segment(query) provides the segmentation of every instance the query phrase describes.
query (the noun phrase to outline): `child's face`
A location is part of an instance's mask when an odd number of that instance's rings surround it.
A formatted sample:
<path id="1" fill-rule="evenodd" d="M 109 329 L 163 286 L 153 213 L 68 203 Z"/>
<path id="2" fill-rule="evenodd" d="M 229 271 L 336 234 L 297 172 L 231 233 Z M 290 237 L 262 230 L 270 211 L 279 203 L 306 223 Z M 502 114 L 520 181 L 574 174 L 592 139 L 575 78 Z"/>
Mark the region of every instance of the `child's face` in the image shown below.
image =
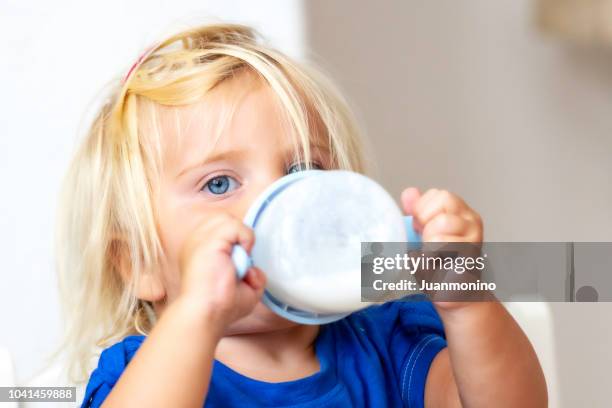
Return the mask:
<path id="1" fill-rule="evenodd" d="M 192 230 L 205 219 L 218 212 L 225 212 L 242 219 L 255 199 L 266 187 L 279 178 L 299 168 L 300 163 L 295 163 L 294 147 L 286 124 L 281 119 L 281 113 L 268 86 L 253 83 L 251 78 L 243 75 L 216 88 L 197 104 L 176 108 L 163 108 L 161 118 L 164 162 L 158 206 L 159 214 L 158 225 L 166 256 L 162 273 L 162 283 L 165 289 L 166 303 L 155 304 L 159 312 L 177 297 L 179 288 L 179 254 L 184 241 Z M 294 324 L 277 316 L 260 302 L 250 315 L 236 322 L 228 329 L 231 334 L 272 330 Z M 323 144 L 313 140 L 311 150 L 312 166 L 326 168 L 331 166 L 329 153 Z M 215 128 L 229 105 L 236 107 L 230 121 L 224 124 L 217 142 L 215 144 Z M 228 105 L 228 96 L 238 97 L 238 103 Z"/>

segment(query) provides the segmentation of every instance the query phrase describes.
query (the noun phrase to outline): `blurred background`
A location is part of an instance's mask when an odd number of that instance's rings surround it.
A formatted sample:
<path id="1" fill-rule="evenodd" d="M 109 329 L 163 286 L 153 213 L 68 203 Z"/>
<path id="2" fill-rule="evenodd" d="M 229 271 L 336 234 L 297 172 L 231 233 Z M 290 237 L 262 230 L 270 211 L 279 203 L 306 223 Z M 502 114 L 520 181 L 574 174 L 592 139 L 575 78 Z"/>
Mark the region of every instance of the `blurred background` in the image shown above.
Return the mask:
<path id="1" fill-rule="evenodd" d="M 0 345 L 9 351 L 14 365 L 14 381 L 25 384 L 42 366 L 44 356 L 53 349 L 61 330 L 52 252 L 54 216 L 61 177 L 104 83 L 124 73 L 144 48 L 168 27 L 217 19 L 254 25 L 273 45 L 296 58 L 314 61 L 336 80 L 354 109 L 369 139 L 371 174 L 396 196 L 405 186 L 436 187 L 455 191 L 484 216 L 487 241 L 612 241 L 612 0 L 519 0 L 494 2 L 486 0 L 391 0 L 377 1 L 337 0 L 181 1 L 79 2 L 74 0 L 30 1 L 4 0 L 0 5 L 1 64 L 0 81 L 5 96 L 0 113 L 0 182 L 3 187 L 0 203 L 0 251 L 4 265 L 0 274 Z M 534 343 L 547 374 L 552 407 L 610 407 L 609 395 L 612 335 L 612 303 L 531 303 L 508 305 Z M 576 257 L 576 274 L 580 277 L 580 256 Z"/>

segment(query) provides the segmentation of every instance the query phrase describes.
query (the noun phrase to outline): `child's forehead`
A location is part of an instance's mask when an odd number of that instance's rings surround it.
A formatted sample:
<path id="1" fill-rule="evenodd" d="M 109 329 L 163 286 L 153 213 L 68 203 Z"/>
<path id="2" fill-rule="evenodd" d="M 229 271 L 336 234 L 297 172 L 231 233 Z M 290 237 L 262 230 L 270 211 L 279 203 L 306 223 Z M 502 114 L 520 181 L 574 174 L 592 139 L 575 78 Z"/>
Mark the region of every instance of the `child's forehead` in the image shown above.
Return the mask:
<path id="1" fill-rule="evenodd" d="M 225 152 L 230 152 L 261 149 L 275 149 L 279 151 L 295 150 L 293 131 L 282 108 L 270 87 L 264 81 L 245 75 L 224 82 L 210 91 L 196 103 L 182 106 L 159 106 L 159 125 L 164 167 L 174 167 L 182 163 L 201 160 L 205 157 L 221 155 Z"/>

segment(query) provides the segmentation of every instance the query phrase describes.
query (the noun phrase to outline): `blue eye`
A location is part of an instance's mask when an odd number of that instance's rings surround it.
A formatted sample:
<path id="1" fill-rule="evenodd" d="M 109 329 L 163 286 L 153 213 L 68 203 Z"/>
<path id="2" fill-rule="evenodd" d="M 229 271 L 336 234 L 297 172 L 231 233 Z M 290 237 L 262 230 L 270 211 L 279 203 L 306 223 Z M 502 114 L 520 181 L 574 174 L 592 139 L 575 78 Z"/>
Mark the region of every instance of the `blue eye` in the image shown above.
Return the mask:
<path id="1" fill-rule="evenodd" d="M 238 181 L 231 177 L 223 175 L 214 177 L 207 182 L 202 189 L 203 191 L 206 190 L 211 193 L 215 195 L 221 195 L 226 193 L 226 192 L 235 190 L 239 185 Z"/>
<path id="2" fill-rule="evenodd" d="M 317 169 L 322 169 L 322 167 L 317 163 L 313 162 L 309 163 L 309 167 L 306 162 L 300 162 L 292 165 L 287 169 L 287 174 L 289 174 L 297 172 L 312 169 L 310 170 Z"/>

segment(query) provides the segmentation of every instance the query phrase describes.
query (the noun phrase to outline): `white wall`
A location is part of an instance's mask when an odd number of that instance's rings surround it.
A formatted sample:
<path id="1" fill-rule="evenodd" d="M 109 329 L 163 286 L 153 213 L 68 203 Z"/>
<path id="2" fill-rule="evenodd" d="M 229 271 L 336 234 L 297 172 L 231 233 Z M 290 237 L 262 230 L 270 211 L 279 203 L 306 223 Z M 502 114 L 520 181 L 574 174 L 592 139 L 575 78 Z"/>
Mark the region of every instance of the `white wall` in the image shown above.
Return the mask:
<path id="1" fill-rule="evenodd" d="M 396 195 L 404 186 L 441 187 L 460 193 L 485 219 L 485 238 L 491 241 L 612 241 L 612 48 L 584 49 L 539 34 L 533 25 L 533 0 L 439 0 L 335 1 L 313 0 L 306 2 L 307 55 L 315 56 L 341 83 L 367 128 L 379 179 Z M 612 303 L 606 304 L 551 304 L 559 388 L 561 407 L 610 407 L 609 397 L 612 333 Z"/>
<path id="2" fill-rule="evenodd" d="M 443 186 L 461 193 L 479 210 L 487 221 L 487 240 L 561 241 L 570 240 L 612 240 L 612 185 L 609 181 L 612 170 L 612 48 L 596 50 L 579 49 L 537 34 L 531 21 L 533 0 L 493 2 L 485 0 L 391 1 L 375 2 L 342 0 L 330 2 L 315 0 L 306 3 L 309 52 L 317 56 L 342 84 L 363 117 L 370 137 L 375 141 L 374 156 L 394 165 L 379 165 L 379 175 L 395 193 L 407 183 L 423 187 Z"/>
<path id="3" fill-rule="evenodd" d="M 0 273 L 0 344 L 8 348 L 15 358 L 18 381 L 26 379 L 41 365 L 43 356 L 51 350 L 59 335 L 59 313 L 52 254 L 52 232 L 59 184 L 76 141 L 78 130 L 83 128 L 82 118 L 102 86 L 113 77 L 123 73 L 156 36 L 177 23 L 216 18 L 250 24 L 259 29 L 274 45 L 293 55 L 301 54 L 303 37 L 300 0 L 235 1 L 231 2 L 194 0 L 165 2 L 146 0 L 130 1 L 108 0 L 96 2 L 86 2 L 73 0 L 33 1 L 4 0 L 0 4 L 0 56 L 0 84 L 3 94 L 0 113 L 0 184 L 2 188 L 0 203 L 0 255 L 3 264 Z"/>

